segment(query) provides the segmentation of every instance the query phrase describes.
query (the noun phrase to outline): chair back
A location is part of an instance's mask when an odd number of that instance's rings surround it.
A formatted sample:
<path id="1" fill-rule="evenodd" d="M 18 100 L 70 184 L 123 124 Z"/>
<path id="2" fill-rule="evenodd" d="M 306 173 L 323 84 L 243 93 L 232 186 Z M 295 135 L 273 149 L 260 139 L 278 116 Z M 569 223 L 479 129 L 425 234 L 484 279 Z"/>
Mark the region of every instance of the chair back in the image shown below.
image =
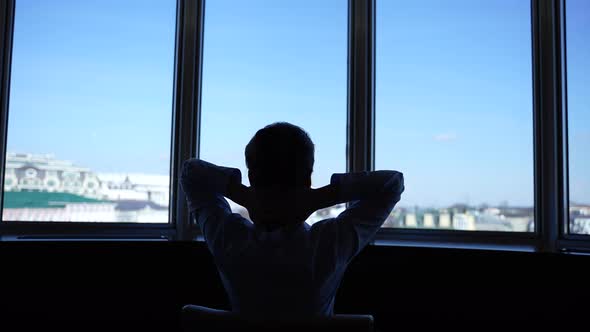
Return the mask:
<path id="1" fill-rule="evenodd" d="M 374 332 L 374 318 L 370 315 L 335 315 L 330 317 L 279 319 L 268 320 L 256 319 L 251 319 L 228 311 L 220 310 L 194 305 L 187 305 L 182 308 L 182 327 L 184 332 L 223 332 L 256 331 L 264 332 L 271 331 L 326 332 Z"/>

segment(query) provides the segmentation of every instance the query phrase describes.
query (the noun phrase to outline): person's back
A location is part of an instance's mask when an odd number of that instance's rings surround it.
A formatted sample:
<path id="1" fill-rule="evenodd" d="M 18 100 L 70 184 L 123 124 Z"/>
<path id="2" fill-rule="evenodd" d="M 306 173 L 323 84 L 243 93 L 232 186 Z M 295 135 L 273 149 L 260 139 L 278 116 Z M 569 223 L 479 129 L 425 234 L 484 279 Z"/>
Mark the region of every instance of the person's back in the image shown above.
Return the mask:
<path id="1" fill-rule="evenodd" d="M 234 311 L 251 316 L 327 316 L 333 314 L 334 299 L 339 285 L 348 264 L 372 239 L 398 201 L 404 188 L 402 174 L 395 171 L 379 171 L 333 175 L 329 185 L 318 189 L 311 189 L 311 174 L 313 167 L 313 144 L 305 132 L 298 127 L 283 122 L 265 127 L 258 132 L 245 149 L 251 188 L 242 186 L 240 170 L 218 166 L 196 159 L 185 162 L 181 182 L 191 210 L 200 227 L 217 266 Z M 310 226 L 303 221 L 314 211 L 340 203 L 352 203 L 339 217 L 321 221 Z M 232 214 L 224 195 L 247 208 L 253 223 L 238 214 Z"/>

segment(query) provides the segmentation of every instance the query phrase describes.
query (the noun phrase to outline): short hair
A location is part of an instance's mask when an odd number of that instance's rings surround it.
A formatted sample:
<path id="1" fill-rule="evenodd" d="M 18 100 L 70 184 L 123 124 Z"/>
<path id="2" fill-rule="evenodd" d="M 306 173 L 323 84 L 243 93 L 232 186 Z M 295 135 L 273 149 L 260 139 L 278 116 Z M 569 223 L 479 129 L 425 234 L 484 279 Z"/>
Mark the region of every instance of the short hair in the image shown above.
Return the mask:
<path id="1" fill-rule="evenodd" d="M 250 178 L 253 186 L 267 188 L 289 189 L 309 185 L 310 178 L 313 171 L 314 159 L 314 145 L 308 134 L 301 127 L 285 122 L 277 122 L 258 130 L 245 148 L 245 156 Z"/>

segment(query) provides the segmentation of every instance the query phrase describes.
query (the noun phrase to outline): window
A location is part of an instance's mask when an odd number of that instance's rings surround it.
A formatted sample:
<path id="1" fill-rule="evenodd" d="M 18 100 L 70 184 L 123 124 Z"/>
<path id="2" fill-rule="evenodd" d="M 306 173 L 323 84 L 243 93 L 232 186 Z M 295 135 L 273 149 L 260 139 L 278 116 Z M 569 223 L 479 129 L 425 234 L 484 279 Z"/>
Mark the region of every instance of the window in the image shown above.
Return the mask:
<path id="1" fill-rule="evenodd" d="M 566 5 L 567 35 L 567 92 L 569 168 L 569 209 L 570 221 L 569 232 L 577 234 L 590 234 L 590 156 L 588 147 L 590 143 L 590 98 L 589 94 L 590 78 L 590 49 L 588 33 L 590 29 L 590 2 L 583 0 L 568 0 Z"/>
<path id="2" fill-rule="evenodd" d="M 585 237 L 566 234 L 590 234 L 590 160 L 584 150 L 588 142 L 588 55 L 587 37 L 590 7 L 584 0 L 567 0 L 567 35 L 563 25 L 563 2 L 447 0 L 388 1 L 384 0 L 266 1 L 215 0 L 205 1 L 74 1 L 10 0 L 0 6 L 0 58 L 12 63 L 0 62 L 0 121 L 7 139 L 0 135 L 3 183 L 0 232 L 11 238 L 23 233 L 88 235 L 96 229 L 107 235 L 127 237 L 132 228 L 136 237 L 190 239 L 198 232 L 190 223 L 185 202 L 179 199 L 176 173 L 185 159 L 195 155 L 215 163 L 241 169 L 244 182 L 248 182 L 243 149 L 257 130 L 273 122 L 288 121 L 306 129 L 317 147 L 312 187 L 327 185 L 331 173 L 372 168 L 401 170 L 405 174 L 406 191 L 376 239 L 404 243 L 508 244 L 545 251 L 590 249 Z M 341 205 L 316 212 L 308 223 L 335 216 L 345 208 Z M 102 224 L 17 223 L 21 221 L 107 222 Z M 569 219 L 565 233 L 558 223 L 565 223 L 563 203 L 568 198 Z M 568 184 L 564 185 L 561 165 L 568 161 Z M 247 215 L 246 209 L 230 202 L 234 211 Z M 554 64 L 566 59 L 569 72 Z M 563 101 L 567 123 L 558 116 Z M 566 101 L 556 87 L 568 92 Z"/>
<path id="3" fill-rule="evenodd" d="M 533 217 L 534 193 L 531 40 L 530 1 L 419 0 L 415 1 L 377 1 L 376 16 L 376 169 L 398 169 L 404 171 L 406 188 L 403 198 L 386 223 L 387 227 L 488 231 L 528 232 L 534 229 Z"/>
<path id="4" fill-rule="evenodd" d="M 244 183 L 248 183 L 243 149 L 257 130 L 271 123 L 285 121 L 298 125 L 308 132 L 316 147 L 316 160 L 312 180 L 314 188 L 328 184 L 331 174 L 346 171 L 346 156 L 347 34 L 347 1 L 340 0 L 320 1 L 311 0 L 270 2 L 261 0 L 247 1 L 216 0 L 207 2 L 205 26 L 200 154 L 203 159 L 219 164 L 241 169 Z M 310 217 L 309 223 L 338 214 L 343 205 L 318 212 Z M 234 212 L 247 213 L 243 208 L 231 203 Z"/>
<path id="5" fill-rule="evenodd" d="M 168 223 L 170 157 L 175 34 L 176 24 L 176 0 L 143 1 L 74 1 L 16 0 L 11 79 L 2 221 L 145 222 Z"/>

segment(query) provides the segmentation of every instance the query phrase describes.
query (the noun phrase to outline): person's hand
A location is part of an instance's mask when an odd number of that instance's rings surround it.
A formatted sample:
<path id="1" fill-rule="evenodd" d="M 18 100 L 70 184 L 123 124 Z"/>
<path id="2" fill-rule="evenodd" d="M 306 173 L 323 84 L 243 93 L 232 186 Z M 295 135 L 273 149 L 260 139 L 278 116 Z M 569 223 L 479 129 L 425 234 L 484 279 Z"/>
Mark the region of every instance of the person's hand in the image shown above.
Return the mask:
<path id="1" fill-rule="evenodd" d="M 230 181 L 228 185 L 227 192 L 227 197 L 236 203 L 242 206 L 246 207 L 250 205 L 252 200 L 252 189 L 244 185 L 240 182 L 235 179 Z"/>
<path id="2" fill-rule="evenodd" d="M 341 203 L 339 197 L 338 192 L 335 186 L 329 185 L 317 189 L 303 188 L 296 190 L 257 190 L 253 188 L 245 186 L 240 182 L 238 176 L 229 182 L 227 190 L 227 196 L 233 201 L 247 209 L 251 220 L 255 223 L 280 226 L 304 221 L 317 210 Z"/>

